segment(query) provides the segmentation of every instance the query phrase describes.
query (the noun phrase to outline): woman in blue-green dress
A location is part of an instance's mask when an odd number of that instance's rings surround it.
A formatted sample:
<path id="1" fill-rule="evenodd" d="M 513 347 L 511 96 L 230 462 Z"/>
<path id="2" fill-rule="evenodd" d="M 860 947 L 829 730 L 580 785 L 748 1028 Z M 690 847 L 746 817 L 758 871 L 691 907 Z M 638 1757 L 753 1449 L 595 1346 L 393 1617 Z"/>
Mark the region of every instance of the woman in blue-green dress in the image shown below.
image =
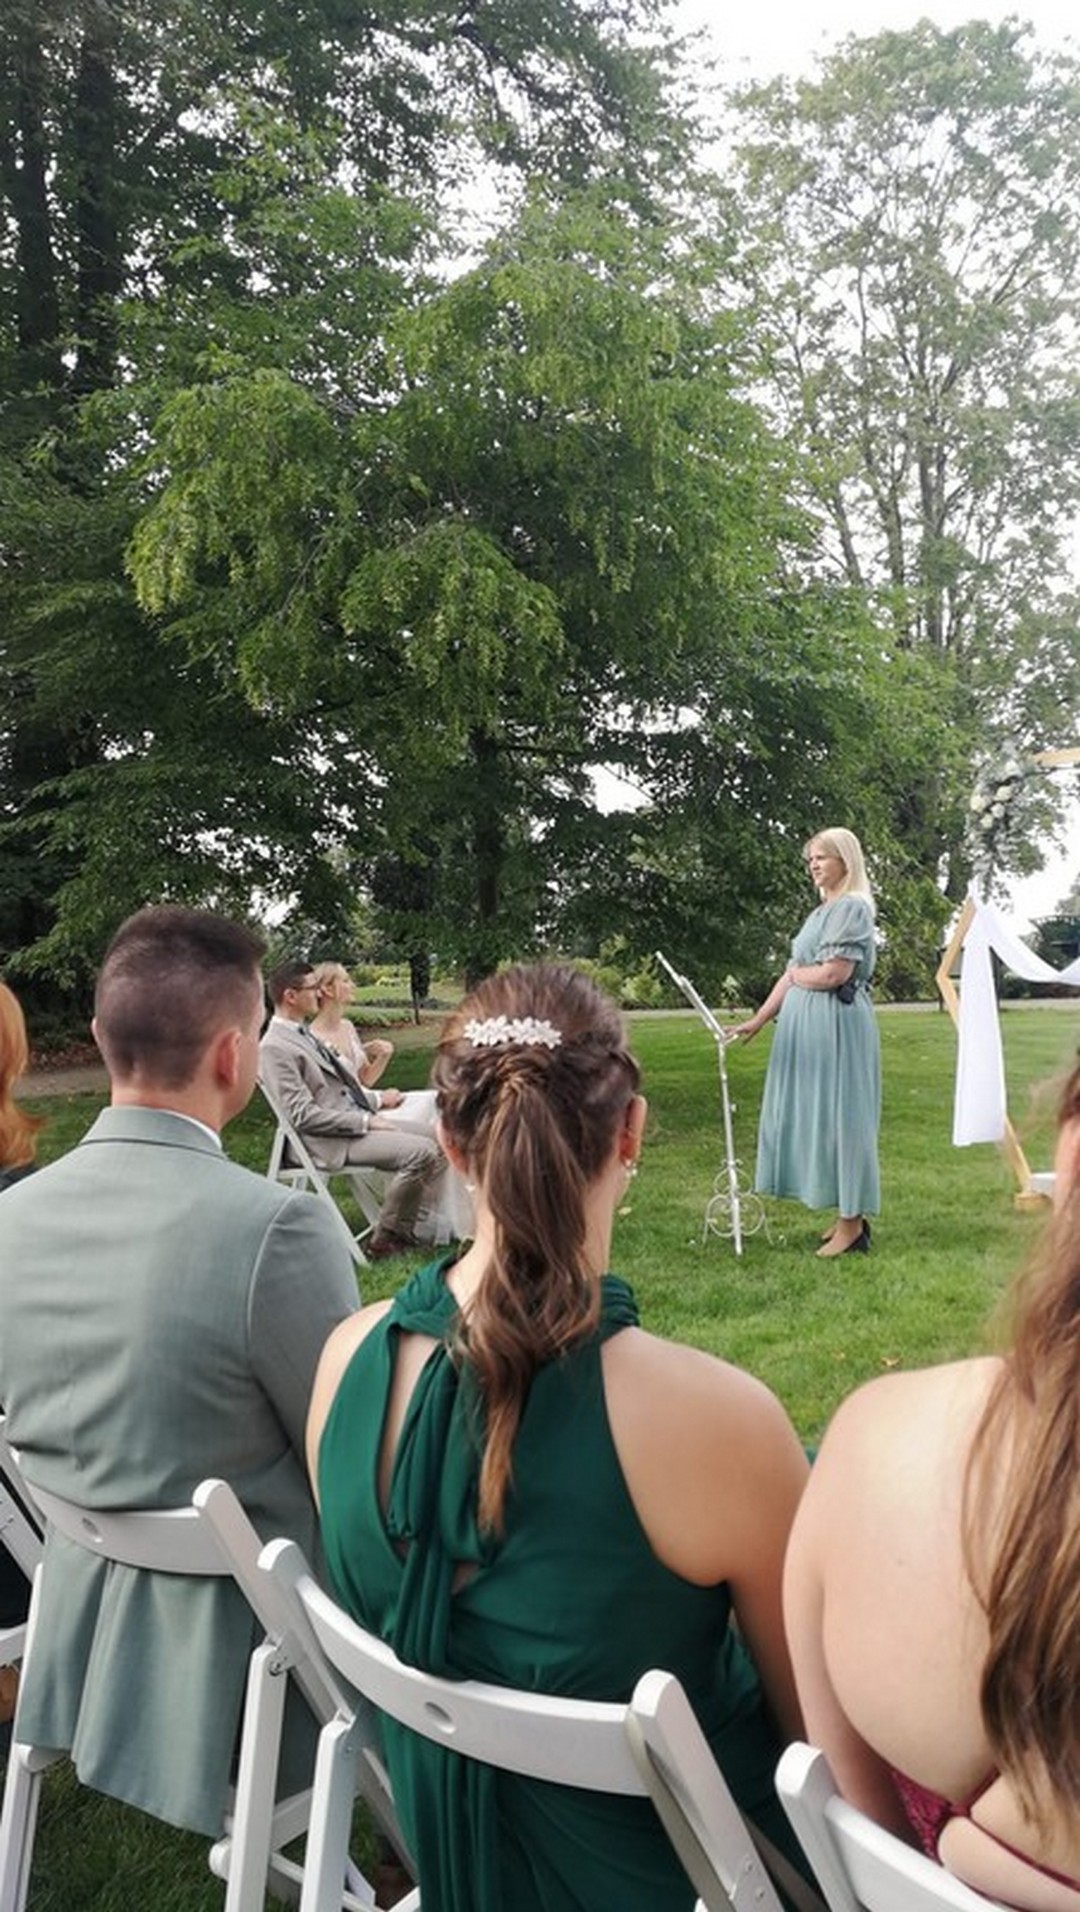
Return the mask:
<path id="1" fill-rule="evenodd" d="M 628 1284 L 607 1272 L 614 1211 L 625 1203 L 641 1144 L 646 1109 L 617 1013 L 586 977 L 563 965 L 514 968 L 487 979 L 446 1024 L 434 1068 L 444 1148 L 476 1188 L 476 1237 L 463 1253 L 420 1270 L 393 1300 L 365 1308 L 326 1347 L 309 1421 L 309 1457 L 333 1585 L 344 1606 L 412 1663 L 451 1677 L 471 1677 L 558 1695 L 625 1702 L 643 1672 L 658 1665 L 680 1678 L 738 1801 L 774 1842 L 793 1853 L 771 1782 L 778 1748 L 799 1724 L 779 1602 L 785 1537 L 806 1477 L 806 1461 L 783 1408 L 761 1384 L 723 1361 L 643 1332 Z M 385 1752 L 403 1828 L 417 1857 L 423 1903 L 444 1912 L 690 1912 L 695 1897 L 649 1801 L 575 1790 L 494 1770 L 384 1721 Z"/>
<path id="2" fill-rule="evenodd" d="M 827 1231 L 817 1252 L 822 1258 L 869 1250 L 870 1218 L 881 1206 L 877 1141 L 880 1113 L 880 1064 L 878 1031 L 868 990 L 875 963 L 874 905 L 859 839 L 848 829 L 836 828 L 818 833 L 804 848 L 809 874 L 822 899 L 795 936 L 790 964 L 754 1016 L 728 1033 L 747 1040 L 775 1016 L 777 1027 L 768 1067 L 759 1131 L 755 1187 L 759 1192 L 800 1200 L 809 1208 L 838 1208 L 838 1219 Z"/>

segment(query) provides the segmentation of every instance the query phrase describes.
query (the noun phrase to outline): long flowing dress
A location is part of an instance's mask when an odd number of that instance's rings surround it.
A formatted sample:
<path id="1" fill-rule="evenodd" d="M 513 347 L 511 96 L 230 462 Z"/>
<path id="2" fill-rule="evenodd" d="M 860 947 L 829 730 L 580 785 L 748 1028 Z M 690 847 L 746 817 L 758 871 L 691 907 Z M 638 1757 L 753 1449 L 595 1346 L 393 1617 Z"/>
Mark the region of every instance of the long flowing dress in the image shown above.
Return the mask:
<path id="1" fill-rule="evenodd" d="M 471 1677 L 557 1695 L 626 1701 L 642 1672 L 659 1665 L 679 1675 L 739 1803 L 786 1852 L 794 1853 L 771 1783 L 778 1750 L 755 1670 L 731 1627 L 729 1588 L 692 1586 L 658 1561 L 638 1520 L 615 1451 L 605 1408 L 600 1353 L 602 1342 L 638 1320 L 628 1285 L 610 1274 L 604 1278 L 598 1333 L 534 1377 L 515 1443 L 504 1536 L 492 1542 L 476 1530 L 477 1398 L 469 1373 L 450 1360 L 446 1343 L 457 1312 L 443 1261 L 419 1271 L 357 1350 L 337 1392 L 321 1441 L 318 1466 L 322 1528 L 333 1585 L 343 1605 L 409 1662 L 450 1677 Z M 615 1798 L 497 1772 L 385 1720 L 385 1748 L 395 1799 L 418 1862 L 424 1903 L 446 1912 L 499 1912 L 689 1912 L 694 1896 L 648 1800 Z M 386 1517 L 376 1495 L 377 1458 L 398 1336 L 412 1330 L 438 1340 L 414 1391 L 394 1460 Z M 455 1567 L 467 1575 L 452 1592 Z"/>
<path id="2" fill-rule="evenodd" d="M 868 990 L 875 963 L 874 923 L 870 907 L 862 897 L 845 895 L 816 907 L 793 939 L 792 960 L 801 966 L 841 956 L 854 962 L 855 1000 L 843 1003 L 835 992 L 791 986 L 780 1008 L 768 1067 L 759 1130 L 755 1186 L 759 1192 L 801 1200 L 808 1208 L 837 1208 L 845 1217 L 878 1212 L 881 1203 L 877 1142 L 880 1113 L 880 1063 L 878 1031 Z"/>

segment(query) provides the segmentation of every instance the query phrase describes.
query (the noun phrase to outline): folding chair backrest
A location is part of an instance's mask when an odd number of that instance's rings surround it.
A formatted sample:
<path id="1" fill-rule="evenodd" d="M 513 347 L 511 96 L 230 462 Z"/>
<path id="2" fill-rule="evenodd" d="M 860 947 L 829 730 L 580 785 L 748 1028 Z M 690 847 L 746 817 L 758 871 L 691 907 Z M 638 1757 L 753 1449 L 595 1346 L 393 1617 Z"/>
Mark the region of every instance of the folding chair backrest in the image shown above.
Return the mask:
<path id="1" fill-rule="evenodd" d="M 110 1511 L 89 1509 L 35 1486 L 34 1499 L 51 1526 L 67 1538 L 92 1552 L 123 1565 L 161 1573 L 220 1577 L 232 1572 L 212 1529 L 205 1524 L 194 1507 L 160 1510 Z"/>
<path id="2" fill-rule="evenodd" d="M 0 1416 L 0 1541 L 27 1580 L 26 1601 L 29 1606 L 30 1586 L 43 1556 L 43 1523 L 35 1506 L 31 1490 L 23 1480 L 6 1436 L 4 1416 Z M 25 1650 L 27 1627 L 25 1617 L 0 1627 L 0 1667 L 10 1667 L 22 1658 Z"/>
<path id="3" fill-rule="evenodd" d="M 784 1751 L 775 1777 L 782 1804 L 819 1881 L 830 1912 L 1004 1912 L 998 1901 L 988 1899 L 880 1826 L 840 1796 L 824 1753 L 797 1741 Z"/>
<path id="4" fill-rule="evenodd" d="M 258 1569 L 263 1544 L 232 1488 L 223 1480 L 207 1479 L 200 1484 L 193 1497 L 193 1506 L 212 1535 L 218 1552 L 240 1587 L 267 1637 L 282 1649 L 282 1659 L 301 1687 L 320 1724 L 332 1717 L 344 1699 L 340 1685 L 329 1677 L 329 1669 L 320 1654 L 315 1660 L 304 1654 L 294 1632 L 294 1603 L 269 1576 Z"/>
<path id="5" fill-rule="evenodd" d="M 401 1663 L 390 1647 L 350 1618 L 313 1579 L 300 1551 L 293 1542 L 275 1541 L 262 1553 L 261 1565 L 297 1602 L 296 1632 L 310 1634 L 308 1652 L 321 1652 L 349 1688 L 414 1731 L 499 1769 L 589 1791 L 652 1797 L 686 1871 L 706 1908 L 753 1907 L 756 1912 L 779 1912 L 779 1902 L 678 1681 L 671 1674 L 649 1673 L 641 1680 L 629 1705 L 565 1699 L 478 1682 L 446 1680 Z M 318 1780 L 312 1826 L 318 1812 Z"/>
<path id="6" fill-rule="evenodd" d="M 88 1508 L 35 1485 L 27 1491 L 50 1527 L 84 1549 L 117 1563 L 157 1573 L 225 1577 L 231 1570 L 214 1533 L 193 1507 L 118 1512 Z M 16 1739 L 9 1752 L 0 1829 L 0 1912 L 23 1912 L 28 1899 L 41 1773 L 57 1757 L 53 1750 Z M 261 1905 L 270 1864 L 269 1838 L 254 1858 Z M 244 1898 L 234 1893 L 227 1902 L 231 1912 L 246 1912 L 255 1905 L 254 1887 L 249 1887 Z M 35 1654 L 36 1595 L 27 1632 L 26 1653 L 28 1664 Z"/>
<path id="7" fill-rule="evenodd" d="M 285 1111 L 266 1083 L 260 1077 L 258 1086 L 277 1124 L 266 1173 L 267 1179 L 286 1181 L 313 1194 L 327 1203 L 348 1242 L 350 1252 L 358 1263 L 366 1266 L 367 1260 L 361 1241 L 377 1223 L 380 1205 L 361 1169 L 348 1167 L 338 1171 L 330 1171 L 317 1165 L 301 1135 L 290 1122 Z M 348 1177 L 365 1218 L 365 1226 L 358 1236 L 353 1234 L 329 1187 L 332 1173 L 340 1173 Z"/>
<path id="8" fill-rule="evenodd" d="M 22 1480 L 17 1460 L 7 1440 L 5 1417 L 0 1416 L 0 1539 L 28 1579 L 32 1579 L 43 1553 L 43 1538 L 41 1522 L 37 1519 L 32 1489 Z"/>
<path id="9" fill-rule="evenodd" d="M 273 1703 L 261 1707 L 259 1728 L 249 1735 L 246 1711 L 244 1723 L 248 1752 L 242 1800 L 238 1783 L 236 1813 L 209 1854 L 212 1868 L 227 1881 L 226 1912 L 254 1912 L 264 1906 L 268 1878 L 275 1892 L 296 1895 L 302 1879 L 301 1868 L 282 1851 L 307 1828 L 310 1800 L 306 1793 L 278 1802 L 276 1792 L 286 1669 L 294 1673 L 320 1724 L 333 1716 L 340 1696 L 317 1669 L 301 1665 L 279 1646 L 293 1608 L 256 1569 L 262 1541 L 233 1491 L 224 1481 L 203 1482 L 190 1506 L 170 1509 L 112 1511 L 88 1508 L 35 1485 L 27 1491 L 51 1528 L 83 1548 L 122 1565 L 157 1573 L 235 1579 L 268 1637 L 252 1654 L 248 1699 L 254 1691 L 256 1661 L 264 1675 L 263 1694 L 272 1693 Z M 19 1742 L 9 1756 L 0 1833 L 0 1912 L 23 1912 L 27 1902 L 41 1770 L 57 1755 Z M 336 1905 L 356 1906 L 371 1900 L 364 1881 L 360 1900 L 342 1892 L 343 1864 Z M 388 1804 L 380 1817 L 392 1837 L 397 1825 Z M 383 1794 L 376 1791 L 375 1810 L 384 1805 Z M 27 1653 L 33 1654 L 33 1621 Z M 17 1456 L 5 1450 L 17 1468 Z"/>
<path id="10" fill-rule="evenodd" d="M 245 1786 L 255 1750 L 250 1734 L 260 1732 L 260 1706 L 255 1690 L 265 1673 L 275 1680 L 287 1670 L 301 1690 L 315 1718 L 322 1726 L 352 1706 L 352 1701 L 321 1652 L 315 1647 L 307 1628 L 296 1629 L 297 1604 L 293 1596 L 275 1578 L 260 1571 L 261 1541 L 231 1487 L 224 1480 L 206 1479 L 196 1490 L 192 1504 L 214 1535 L 223 1556 L 267 1637 L 267 1648 L 255 1654 L 245 1714 L 237 1802 L 238 1840 L 244 1837 Z M 363 1738 L 364 1759 L 357 1773 L 358 1788 L 388 1839 L 407 1860 L 407 1845 L 397 1820 L 373 1722 L 367 1718 Z"/>

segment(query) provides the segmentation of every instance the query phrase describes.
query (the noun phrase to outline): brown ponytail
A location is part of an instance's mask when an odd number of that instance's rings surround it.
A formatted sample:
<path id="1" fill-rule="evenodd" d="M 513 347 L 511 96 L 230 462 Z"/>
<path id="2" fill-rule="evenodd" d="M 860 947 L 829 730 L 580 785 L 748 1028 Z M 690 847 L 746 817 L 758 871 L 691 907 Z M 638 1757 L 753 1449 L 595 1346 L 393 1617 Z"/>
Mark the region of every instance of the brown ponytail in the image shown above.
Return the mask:
<path id="1" fill-rule="evenodd" d="M 986 1610 L 990 1640 L 981 1683 L 982 1716 L 999 1765 L 1013 1779 L 1025 1810 L 1037 1824 L 1044 1811 L 1048 1777 L 1055 1794 L 1080 1809 L 1080 1241 L 1080 1177 L 1050 1224 L 1040 1255 L 1018 1290 L 1015 1342 L 984 1413 L 973 1444 L 965 1484 L 965 1549 L 968 1572 Z M 1080 1117 L 1080 1066 L 1067 1083 L 1061 1109 L 1062 1122 Z"/>
<path id="2" fill-rule="evenodd" d="M 484 1412 L 484 1440 L 479 1489 L 479 1522 L 484 1530 L 500 1532 L 512 1471 L 513 1443 L 534 1373 L 592 1331 L 599 1311 L 599 1289 L 583 1264 L 586 1190 L 607 1161 L 638 1083 L 638 1067 L 626 1048 L 617 1011 L 588 979 L 567 965 L 513 967 L 486 980 L 447 1022 L 432 1070 L 442 1123 L 483 1185 L 496 1230 L 494 1251 L 458 1333 L 458 1351 L 475 1376 Z M 498 1018 L 530 1018 L 558 1033 L 558 1044 L 513 1041 L 486 1046 L 468 1039 L 466 1025 Z"/>

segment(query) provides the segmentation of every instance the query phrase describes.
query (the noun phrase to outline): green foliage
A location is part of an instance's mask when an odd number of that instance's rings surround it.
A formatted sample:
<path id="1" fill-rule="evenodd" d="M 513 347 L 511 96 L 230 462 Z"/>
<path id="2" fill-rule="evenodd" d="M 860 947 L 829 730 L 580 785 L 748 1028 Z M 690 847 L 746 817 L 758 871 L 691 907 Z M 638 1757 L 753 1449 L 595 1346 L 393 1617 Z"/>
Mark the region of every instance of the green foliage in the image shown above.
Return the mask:
<path id="1" fill-rule="evenodd" d="M 571 959 L 578 970 L 591 977 L 600 989 L 625 1010 L 682 1005 L 682 1000 L 659 965 L 652 958 L 641 962 L 636 951 L 629 948 L 625 937 L 616 935 L 602 944 L 596 959 L 576 955 Z"/>
<path id="2" fill-rule="evenodd" d="M 1075 364 L 1080 129 L 1075 106 L 1080 67 L 1072 56 L 1039 53 L 1016 20 L 994 27 L 976 20 L 947 33 L 925 20 L 909 30 L 847 41 L 814 78 L 747 89 L 734 103 L 744 196 L 753 227 L 748 259 L 768 328 L 764 373 L 805 461 L 805 483 L 823 530 L 829 561 L 867 598 L 889 649 L 921 651 L 946 721 L 957 726 L 957 746 L 941 759 L 915 734 L 921 764 L 908 768 L 899 834 L 924 875 L 962 895 L 968 873 L 962 809 L 982 761 L 1059 740 L 1080 697 L 1069 531 L 1080 494 L 1080 397 Z M 1030 868 L 1033 834 L 1048 821 L 1045 803 L 1034 800 L 1015 839 L 1011 868 Z"/>
<path id="3" fill-rule="evenodd" d="M 583 181 L 617 155 L 640 206 L 658 157 L 677 174 L 682 134 L 668 104 L 668 72 L 649 41 L 657 12 L 652 2 L 500 0 L 480 21 L 441 1 L 349 12 L 330 0 L 297 11 L 274 0 L 245 0 L 226 15 L 185 0 L 12 4 L 0 22 L 0 501 L 0 951 L 16 971 L 84 985 L 106 930 L 132 899 L 195 894 L 236 905 L 275 885 L 302 914 L 330 909 L 327 852 L 352 794 L 359 752 L 333 721 L 335 688 L 315 661 L 350 667 L 320 622 L 342 581 L 324 574 L 343 555 L 327 528 L 352 522 L 356 491 L 333 486 L 350 417 L 381 402 L 386 319 L 410 293 L 430 241 L 431 207 L 484 152 L 508 175 L 541 163 L 547 175 Z M 179 446 L 205 435 L 218 455 L 171 490 L 153 455 L 161 419 Z M 131 537 L 144 600 L 137 605 L 124 577 Z M 153 554 L 138 524 L 147 507 L 156 512 Z M 310 875 L 293 854 L 306 833 L 316 870 Z"/>
<path id="4" fill-rule="evenodd" d="M 777 608 L 781 551 L 795 527 L 784 505 L 774 445 L 737 388 L 748 346 L 740 326 L 702 299 L 705 254 L 679 262 L 676 226 L 636 222 L 600 194 L 538 195 L 467 275 L 388 314 L 377 398 L 343 411 L 335 395 L 274 369 L 199 381 L 160 409 L 149 468 L 153 494 L 128 549 L 139 604 L 266 713 L 302 717 L 337 789 L 339 844 L 385 900 L 392 865 L 396 940 L 478 970 L 562 932 L 561 905 L 551 874 L 580 851 L 596 818 L 586 766 L 599 757 L 654 771 L 659 796 L 671 757 L 695 741 L 667 713 L 714 696 L 729 704 L 737 672 L 751 713 L 762 703 L 761 626 L 776 628 L 774 675 L 795 762 L 795 726 L 832 687 L 817 685 L 812 645 L 801 673 L 781 635 L 795 614 Z M 347 786 L 363 777 L 363 803 Z"/>
<path id="5" fill-rule="evenodd" d="M 749 97 L 745 191 L 702 209 L 654 0 L 501 0 L 476 20 L 439 0 L 361 13 L 248 0 L 228 19 L 184 1 L 25 7 L 0 24 L 0 106 L 20 104 L 0 164 L 0 375 L 12 398 L 0 422 L 0 947 L 15 973 L 80 989 L 122 911 L 157 895 L 274 912 L 282 939 L 352 948 L 355 912 L 400 955 L 478 970 L 536 948 L 600 950 L 617 930 L 641 992 L 658 944 L 713 989 L 773 972 L 805 902 L 798 848 L 812 828 L 850 822 L 871 851 L 887 940 L 881 971 L 896 989 L 926 984 L 939 934 L 938 885 L 959 886 L 971 768 L 997 731 L 1053 738 L 1076 691 L 1073 607 L 1054 568 L 1076 472 L 1076 390 L 1061 369 L 1075 242 L 1070 67 L 1029 59 L 1020 29 L 917 30 L 847 47 L 814 84 Z M 435 208 L 481 150 L 526 185 L 502 231 L 448 282 L 454 227 Z M 599 762 L 622 774 L 644 798 L 633 815 L 599 816 L 589 769 Z M 1020 867 L 1050 799 L 1032 794 L 1016 855 Z"/>

